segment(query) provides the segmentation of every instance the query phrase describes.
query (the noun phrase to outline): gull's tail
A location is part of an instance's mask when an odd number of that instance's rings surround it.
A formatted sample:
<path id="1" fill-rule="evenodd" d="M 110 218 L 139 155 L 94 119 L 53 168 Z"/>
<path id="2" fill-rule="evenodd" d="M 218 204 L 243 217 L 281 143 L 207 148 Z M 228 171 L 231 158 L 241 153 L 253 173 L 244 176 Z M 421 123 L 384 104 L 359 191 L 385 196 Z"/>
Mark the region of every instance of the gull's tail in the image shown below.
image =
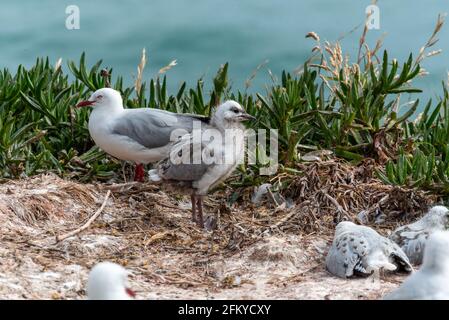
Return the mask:
<path id="1" fill-rule="evenodd" d="M 397 269 L 397 266 L 389 261 L 388 257 L 386 257 L 379 249 L 371 254 L 367 260 L 368 267 L 366 269 L 369 273 L 374 272 L 372 271 L 376 272 L 382 269 L 393 271 Z"/>

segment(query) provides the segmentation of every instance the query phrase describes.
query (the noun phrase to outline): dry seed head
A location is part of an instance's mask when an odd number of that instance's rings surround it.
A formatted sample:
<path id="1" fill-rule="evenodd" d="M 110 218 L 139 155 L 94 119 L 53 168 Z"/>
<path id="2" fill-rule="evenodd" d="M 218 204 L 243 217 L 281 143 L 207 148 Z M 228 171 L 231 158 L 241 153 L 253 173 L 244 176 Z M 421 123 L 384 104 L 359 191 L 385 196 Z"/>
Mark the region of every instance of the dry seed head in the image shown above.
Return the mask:
<path id="1" fill-rule="evenodd" d="M 176 60 L 172 60 L 168 65 L 164 67 L 159 70 L 158 74 L 162 74 L 165 73 L 175 66 L 177 65 L 177 60 L 175 59 Z"/>
<path id="2" fill-rule="evenodd" d="M 418 76 L 425 76 L 429 75 L 429 72 L 425 69 L 421 67 L 420 72 L 419 70 Z"/>
<path id="3" fill-rule="evenodd" d="M 320 42 L 320 39 L 318 35 L 314 32 L 310 32 L 306 34 L 305 38 L 312 38 L 318 42 L 319 40 Z"/>
<path id="4" fill-rule="evenodd" d="M 310 67 L 318 68 L 323 69 L 327 71 L 331 71 L 327 65 L 325 60 L 324 59 L 322 64 L 310 64 Z"/>
<path id="5" fill-rule="evenodd" d="M 340 45 L 338 41 L 335 46 L 335 51 L 337 56 L 340 62 L 341 60 L 342 62 L 342 50 Z"/>
<path id="6" fill-rule="evenodd" d="M 426 57 L 430 57 L 440 54 L 442 51 L 442 49 L 438 49 L 440 50 L 436 50 L 429 52 L 426 56 Z"/>
<path id="7" fill-rule="evenodd" d="M 423 115 L 422 111 L 421 113 L 419 113 L 415 120 L 413 122 L 415 125 L 419 123 L 421 120 L 423 116 Z"/>
<path id="8" fill-rule="evenodd" d="M 338 69 L 333 69 L 335 70 L 331 70 L 332 76 L 336 78 L 339 78 L 340 76 L 339 71 L 338 73 Z"/>
<path id="9" fill-rule="evenodd" d="M 330 59 L 330 65 L 331 63 L 332 67 L 336 68 L 337 66 L 337 64 L 333 56 L 330 56 L 329 61 Z"/>
<path id="10" fill-rule="evenodd" d="M 352 72 L 355 74 L 360 74 L 360 66 L 357 64 L 353 64 L 352 67 L 353 72 L 352 70 Z"/>
<path id="11" fill-rule="evenodd" d="M 143 75 L 143 71 L 145 67 L 146 63 L 146 49 L 144 48 L 143 47 L 141 59 L 139 64 L 137 67 L 137 75 L 135 83 L 135 87 L 137 94 L 140 94 L 142 83 Z"/>
<path id="12" fill-rule="evenodd" d="M 368 49 L 366 56 L 367 60 L 366 65 L 368 66 L 372 64 L 371 50 L 370 52 Z"/>
<path id="13" fill-rule="evenodd" d="M 422 55 L 424 53 L 425 49 L 425 47 L 421 47 L 419 53 L 419 55 Z"/>
<path id="14" fill-rule="evenodd" d="M 385 35 L 384 35 L 379 39 L 377 40 L 376 45 L 373 51 L 372 50 L 372 55 L 373 55 L 382 47 L 384 38 Z"/>
<path id="15" fill-rule="evenodd" d="M 428 48 L 431 47 L 436 44 L 439 40 L 440 39 L 433 39 L 430 41 L 429 42 L 427 46 Z"/>
<path id="16" fill-rule="evenodd" d="M 439 32 L 444 24 L 445 20 L 445 18 L 447 14 L 446 13 L 444 14 L 439 14 L 438 17 L 437 22 L 434 33 L 435 34 Z"/>
<path id="17" fill-rule="evenodd" d="M 54 67 L 54 71 L 56 71 L 61 68 L 62 62 L 62 58 L 59 58 L 56 63 Z"/>
<path id="18" fill-rule="evenodd" d="M 328 52 L 329 55 L 333 56 L 334 53 L 333 52 L 330 46 L 326 45 L 325 47 L 325 51 Z"/>

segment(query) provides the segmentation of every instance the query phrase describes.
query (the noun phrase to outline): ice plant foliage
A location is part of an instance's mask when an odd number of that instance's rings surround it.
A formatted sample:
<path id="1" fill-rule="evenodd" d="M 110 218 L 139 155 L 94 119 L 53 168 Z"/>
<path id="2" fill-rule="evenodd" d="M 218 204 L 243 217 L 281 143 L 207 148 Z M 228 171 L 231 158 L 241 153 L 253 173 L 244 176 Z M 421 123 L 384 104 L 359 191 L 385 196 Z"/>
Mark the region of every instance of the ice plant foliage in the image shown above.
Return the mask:
<path id="1" fill-rule="evenodd" d="M 330 151 L 337 157 L 356 163 L 370 157 L 377 162 L 377 176 L 387 183 L 427 188 L 444 193 L 449 192 L 449 117 L 448 92 L 445 83 L 441 99 L 426 102 L 420 115 L 416 111 L 422 104 L 419 98 L 421 90 L 413 86 L 413 81 L 426 73 L 420 65 L 426 58 L 436 55 L 441 51 L 433 49 L 444 20 L 439 16 L 434 32 L 415 58 L 411 54 L 403 63 L 389 56 L 387 49 L 382 51 L 382 40 L 378 40 L 372 50 L 365 41 L 367 30 L 366 25 L 360 39 L 358 56 L 354 60 L 344 53 L 339 43 L 323 42 L 314 31 L 306 35 L 313 42 L 311 56 L 301 67 L 292 72 L 284 71 L 278 81 L 273 75 L 273 83 L 266 86 L 266 91 L 253 94 L 231 88 L 227 73 L 230 67 L 227 63 L 221 66 L 209 85 L 204 85 L 208 80 L 200 78 L 192 88 L 183 82 L 176 92 L 168 93 L 166 72 L 177 64 L 173 61 L 150 79 L 142 76 L 147 57 L 143 51 L 135 82 L 126 87 L 122 77 L 112 75 L 112 69 L 106 69 L 111 76 L 111 87 L 121 92 L 126 108 L 158 108 L 175 112 L 208 115 L 220 102 L 230 99 L 237 101 L 248 113 L 258 119 L 249 125 L 257 137 L 257 143 L 263 141 L 240 167 L 240 185 L 260 184 L 265 179 L 259 175 L 260 169 L 271 168 L 275 159 L 277 172 L 301 173 L 298 167 L 302 154 L 322 150 Z M 46 59 L 39 59 L 29 70 L 20 65 L 15 72 L 5 69 L 0 72 L 0 177 L 14 178 L 52 171 L 60 175 L 86 181 L 96 179 L 121 179 L 121 163 L 94 147 L 87 130 L 88 110 L 74 110 L 76 103 L 87 98 L 94 91 L 105 86 L 105 78 L 101 76 L 101 60 L 88 68 L 84 53 L 79 62 L 68 61 L 68 68 L 74 79 L 69 77 L 60 61 L 54 66 Z M 270 149 L 279 150 L 278 159 L 270 158 Z M 205 93 L 205 87 L 212 89 Z"/>

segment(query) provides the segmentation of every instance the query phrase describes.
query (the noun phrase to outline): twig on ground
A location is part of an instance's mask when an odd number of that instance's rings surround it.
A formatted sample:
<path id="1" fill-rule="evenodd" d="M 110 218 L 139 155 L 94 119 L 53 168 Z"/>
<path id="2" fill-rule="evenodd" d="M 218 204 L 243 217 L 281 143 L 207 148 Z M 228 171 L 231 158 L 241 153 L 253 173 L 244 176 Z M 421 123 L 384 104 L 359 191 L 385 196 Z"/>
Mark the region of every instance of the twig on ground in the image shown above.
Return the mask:
<path id="1" fill-rule="evenodd" d="M 125 195 L 130 195 L 138 193 L 142 193 L 148 191 L 157 191 L 159 188 L 157 186 L 153 185 L 147 185 L 135 190 L 131 190 L 131 188 L 128 190 L 124 190 L 123 193 Z"/>
<path id="2" fill-rule="evenodd" d="M 107 190 L 123 192 L 128 190 L 132 188 L 134 186 L 138 184 L 140 184 L 140 182 L 132 181 L 134 182 L 129 182 L 117 184 L 107 185 L 101 186 L 101 188 Z"/>
<path id="3" fill-rule="evenodd" d="M 337 209 L 339 213 L 343 214 L 344 216 L 348 217 L 350 216 L 342 206 L 338 203 L 336 199 L 331 196 L 326 192 L 323 192 L 325 197 L 332 202 Z"/>
<path id="4" fill-rule="evenodd" d="M 57 243 L 75 235 L 79 233 L 88 228 L 91 224 L 100 214 L 103 210 L 112 191 L 108 190 L 106 194 L 105 198 L 101 206 L 89 220 L 82 226 L 68 233 L 61 236 L 56 236 L 56 243 Z"/>

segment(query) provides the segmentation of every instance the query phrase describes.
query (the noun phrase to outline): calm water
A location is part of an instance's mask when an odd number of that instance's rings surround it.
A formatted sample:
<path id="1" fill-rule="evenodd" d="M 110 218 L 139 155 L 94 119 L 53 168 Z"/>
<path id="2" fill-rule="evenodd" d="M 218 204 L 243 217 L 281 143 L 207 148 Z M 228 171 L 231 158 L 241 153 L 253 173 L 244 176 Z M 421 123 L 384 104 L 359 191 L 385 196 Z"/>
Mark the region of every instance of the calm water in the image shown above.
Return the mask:
<path id="1" fill-rule="evenodd" d="M 146 79 L 153 77 L 159 69 L 173 59 L 178 59 L 178 66 L 168 72 L 169 88 L 175 89 L 183 79 L 192 84 L 201 76 L 211 79 L 220 64 L 229 61 L 231 78 L 235 88 L 243 88 L 246 80 L 259 63 L 269 59 L 268 68 L 278 75 L 282 69 L 291 70 L 304 62 L 314 42 L 303 37 L 309 31 L 316 31 L 322 39 L 335 40 L 364 21 L 364 8 L 369 4 L 370 0 L 294 0 L 222 0 L 106 1 L 90 1 L 76 0 L 68 1 L 32 0 L 8 1 L 2 0 L 0 15 L 0 66 L 15 69 L 18 64 L 32 65 L 37 56 L 49 56 L 54 61 L 61 56 L 66 63 L 69 58 L 77 60 L 82 52 L 86 51 L 89 65 L 101 58 L 107 66 L 111 66 L 131 84 L 139 61 L 142 48 L 146 47 L 149 60 L 145 73 Z M 381 12 L 381 29 L 370 32 L 368 39 L 372 45 L 381 34 L 386 34 L 385 45 L 393 56 L 403 60 L 411 52 L 416 53 L 425 42 L 433 30 L 437 15 L 448 10 L 447 2 L 439 0 L 393 0 L 383 1 L 378 2 Z M 441 32 L 440 41 L 436 47 L 444 50 L 443 54 L 425 61 L 424 66 L 431 74 L 419 82 L 419 87 L 427 90 L 427 95 L 431 96 L 441 92 L 441 81 L 446 80 L 449 67 L 449 25 Z M 78 5 L 81 12 L 81 29 L 68 31 L 65 26 L 65 8 L 72 4 Z M 343 48 L 355 55 L 361 28 L 343 39 Z M 260 89 L 270 79 L 266 68 L 261 70 L 253 84 L 253 88 Z"/>

